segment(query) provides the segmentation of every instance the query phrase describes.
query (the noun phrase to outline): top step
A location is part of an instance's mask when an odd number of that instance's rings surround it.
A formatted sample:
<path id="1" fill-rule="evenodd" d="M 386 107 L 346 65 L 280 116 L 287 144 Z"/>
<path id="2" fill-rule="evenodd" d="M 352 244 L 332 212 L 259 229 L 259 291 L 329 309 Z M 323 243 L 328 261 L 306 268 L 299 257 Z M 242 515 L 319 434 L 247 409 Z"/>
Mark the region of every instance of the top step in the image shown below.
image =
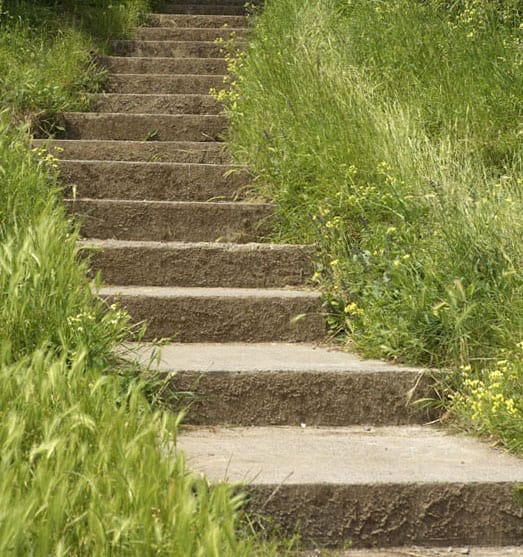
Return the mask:
<path id="1" fill-rule="evenodd" d="M 239 28 L 247 26 L 247 19 L 245 16 L 223 15 L 200 15 L 178 14 L 151 14 L 146 21 L 146 25 L 152 27 L 189 28 L 218 28 L 222 27 Z"/>
<path id="2" fill-rule="evenodd" d="M 228 0 L 222 0 L 224 4 L 206 4 L 202 3 L 198 4 L 194 4 L 184 2 L 175 4 L 168 4 L 163 7 L 164 13 L 173 14 L 207 15 L 246 15 L 246 9 L 242 3 L 226 3 Z"/>

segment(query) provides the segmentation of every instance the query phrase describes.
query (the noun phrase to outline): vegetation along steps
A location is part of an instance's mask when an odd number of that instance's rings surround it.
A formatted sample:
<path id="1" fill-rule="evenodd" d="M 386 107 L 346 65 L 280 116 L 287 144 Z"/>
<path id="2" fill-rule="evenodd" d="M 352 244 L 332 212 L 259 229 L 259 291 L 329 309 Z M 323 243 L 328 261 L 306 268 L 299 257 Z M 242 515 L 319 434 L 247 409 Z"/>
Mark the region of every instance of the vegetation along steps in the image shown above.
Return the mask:
<path id="1" fill-rule="evenodd" d="M 191 466 L 214 481 L 247 482 L 250 510 L 284 533 L 301 532 L 305 545 L 324 547 L 390 547 L 426 546 L 426 556 L 447 545 L 523 546 L 523 509 L 513 497 L 517 484 L 523 481 L 522 461 L 462 435 L 451 435 L 428 424 L 435 416 L 410 401 L 433 396 L 433 372 L 360 358 L 328 347 L 321 297 L 306 284 L 313 270 L 314 247 L 265 243 L 273 205 L 251 201 L 252 178 L 245 168 L 232 165 L 222 142 L 228 121 L 208 88 L 221 86 L 227 67 L 217 39 L 233 32 L 244 42 L 248 34 L 243 0 L 166 1 L 164 14 L 153 14 L 132 40 L 113 42 L 113 55 L 98 59 L 110 72 L 106 91 L 94 99 L 95 113 L 63 113 L 59 133 L 50 148 L 59 158 L 69 209 L 83 218 L 83 248 L 93 252 L 93 271 L 100 270 L 105 283 L 99 294 L 109 301 L 120 300 L 135 322 L 149 322 L 146 339 L 170 338 L 154 371 L 165 380 L 164 396 L 176 407 L 181 392 L 192 393 L 185 426 L 178 441 Z M 154 347 L 146 342 L 132 346 L 139 358 L 148 361 Z"/>

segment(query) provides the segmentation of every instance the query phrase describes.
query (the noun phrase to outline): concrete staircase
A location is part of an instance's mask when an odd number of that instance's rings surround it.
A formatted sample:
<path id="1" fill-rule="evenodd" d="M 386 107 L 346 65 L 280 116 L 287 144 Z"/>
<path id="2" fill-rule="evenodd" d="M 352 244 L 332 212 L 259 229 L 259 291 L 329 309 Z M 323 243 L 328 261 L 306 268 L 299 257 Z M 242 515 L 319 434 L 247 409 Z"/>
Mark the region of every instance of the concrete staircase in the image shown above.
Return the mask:
<path id="1" fill-rule="evenodd" d="M 251 177 L 246 169 L 231 165 L 222 138 L 228 122 L 208 90 L 221 84 L 227 69 L 215 37 L 248 37 L 242 0 L 180 0 L 168 3 L 164 14 L 152 15 L 133 40 L 114 42 L 114 55 L 99 59 L 110 71 L 106 94 L 96 95 L 94 112 L 62 114 L 63 135 L 54 141 L 71 210 L 83 217 L 83 245 L 102 248 L 93 258 L 93 268 L 101 270 L 106 284 L 99 293 L 108 300 L 120 300 L 136 322 L 148 321 L 147 340 L 170 337 L 156 371 L 167 379 L 166 393 L 175 405 L 181 391 L 194 393 L 179 444 L 193 469 L 205 472 L 212 481 L 249 481 L 250 509 L 287 533 L 300 529 L 306 545 L 338 548 L 350 541 L 356 547 L 480 545 L 523 545 L 523 509 L 514 502 L 513 489 L 523 478 L 523 462 L 463 436 L 453 436 L 424 424 L 431 418 L 418 406 L 409 405 L 407 400 L 431 395 L 431 376 L 421 370 L 365 360 L 322 345 L 326 334 L 320 294 L 307 287 L 315 249 L 310 246 L 258 244 L 266 233 L 273 206 L 249 201 Z M 146 343 L 134 347 L 139 357 L 148 360 L 152 347 Z M 426 548 L 418 555 L 434 555 Z"/>

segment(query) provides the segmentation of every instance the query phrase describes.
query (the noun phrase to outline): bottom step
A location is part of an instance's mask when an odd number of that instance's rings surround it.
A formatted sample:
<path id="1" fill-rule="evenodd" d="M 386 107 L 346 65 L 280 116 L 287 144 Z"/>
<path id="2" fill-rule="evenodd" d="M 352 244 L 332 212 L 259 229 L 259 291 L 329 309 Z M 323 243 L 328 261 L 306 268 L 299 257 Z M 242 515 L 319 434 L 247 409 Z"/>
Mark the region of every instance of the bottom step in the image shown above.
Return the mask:
<path id="1" fill-rule="evenodd" d="M 210 481 L 248 482 L 249 512 L 269 518 L 267 527 L 275 527 L 285 534 L 300 533 L 307 546 L 339 547 L 351 542 L 354 547 L 390 547 L 406 545 L 446 546 L 457 545 L 523 545 L 523 507 L 516 502 L 515 492 L 519 483 L 523 482 L 523 461 L 462 435 L 454 436 L 430 427 L 410 426 L 381 428 L 359 427 L 331 428 L 262 427 L 258 428 L 187 428 L 178 437 L 178 448 L 186 452 L 189 467 L 206 474 Z"/>

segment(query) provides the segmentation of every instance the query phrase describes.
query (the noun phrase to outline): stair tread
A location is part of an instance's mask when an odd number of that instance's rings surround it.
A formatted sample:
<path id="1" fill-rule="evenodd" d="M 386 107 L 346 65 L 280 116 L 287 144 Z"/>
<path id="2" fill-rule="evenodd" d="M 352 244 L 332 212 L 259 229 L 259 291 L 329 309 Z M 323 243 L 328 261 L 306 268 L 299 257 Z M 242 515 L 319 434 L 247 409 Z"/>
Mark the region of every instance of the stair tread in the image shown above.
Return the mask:
<path id="1" fill-rule="evenodd" d="M 159 360 L 152 366 L 155 371 L 252 373 L 267 372 L 351 373 L 355 374 L 368 373 L 388 373 L 397 374 L 409 372 L 417 374 L 427 372 L 423 368 L 400 365 L 378 360 L 364 359 L 354 353 L 341 351 L 327 345 L 313 344 L 298 344 L 279 342 L 269 343 L 169 343 L 161 347 Z M 130 343 L 125 346 L 143 362 L 149 362 L 151 354 L 157 350 L 156 346 L 146 343 Z"/>
<path id="2" fill-rule="evenodd" d="M 225 59 L 220 57 L 177 57 L 153 56 L 142 56 L 134 55 L 132 56 L 104 56 L 99 58 L 98 62 L 110 70 L 113 76 L 122 73 L 149 73 L 164 74 L 179 73 L 194 73 L 195 71 L 211 75 L 216 74 L 227 74 L 227 64 Z"/>
<path id="3" fill-rule="evenodd" d="M 152 250 L 157 249 L 161 249 L 192 250 L 196 248 L 202 249 L 225 250 L 235 252 L 258 251 L 262 252 L 267 251 L 287 251 L 291 249 L 301 250 L 308 249 L 314 249 L 313 246 L 298 244 L 287 244 L 259 243 L 253 242 L 240 244 L 229 242 L 201 242 L 163 241 L 125 240 L 103 239 L 90 238 L 92 239 L 79 241 L 79 244 L 86 247 L 96 247 L 105 248 L 109 247 L 116 248 L 139 247 L 145 247 Z"/>
<path id="4" fill-rule="evenodd" d="M 127 167 L 132 168 L 142 167 L 159 168 L 178 168 L 183 169 L 197 168 L 216 169 L 217 172 L 225 172 L 233 169 L 244 170 L 248 168 L 243 165 L 238 165 L 230 163 L 206 163 L 159 161 L 131 161 L 115 160 L 93 159 L 83 160 L 85 159 L 68 159 L 64 158 L 60 161 L 70 163 L 78 163 L 82 165 L 101 165 L 110 168 L 114 166 L 123 168 Z"/>
<path id="5" fill-rule="evenodd" d="M 160 56 L 155 57 L 153 56 L 134 56 L 131 58 L 127 56 L 110 55 L 101 57 L 103 61 L 130 61 L 128 60 L 137 61 L 147 61 L 153 63 L 176 60 L 182 60 L 187 63 L 192 62 L 198 63 L 202 63 L 206 61 L 221 61 L 225 59 L 222 57 L 184 57 L 179 59 L 171 57 L 165 56 L 164 57 Z"/>
<path id="6" fill-rule="evenodd" d="M 202 98 L 202 97 L 211 99 L 215 98 L 210 94 L 196 93 L 124 93 L 102 92 L 102 93 L 93 94 L 93 98 L 116 97 L 142 97 L 151 98 L 155 97 L 162 98 L 174 98 L 172 99 L 181 98 Z M 136 74 L 139 75 L 155 75 L 153 74 Z M 120 75 L 131 75 L 129 74 L 117 74 Z M 162 76 L 165 74 L 157 74 Z"/>
<path id="7" fill-rule="evenodd" d="M 166 74 L 160 73 L 156 74 L 152 73 L 123 73 L 113 74 L 110 77 L 110 79 L 115 77 L 119 79 L 132 78 L 137 78 L 137 77 L 149 79 L 153 79 L 157 78 L 168 81 L 169 79 L 186 78 L 196 77 L 197 78 L 222 79 L 226 76 L 223 74 L 211 74 L 189 73 L 174 73 Z M 168 92 L 164 95 L 170 95 Z M 149 93 L 143 93 L 145 95 Z M 185 93 L 188 95 L 191 93 Z"/>
<path id="8" fill-rule="evenodd" d="M 232 32 L 239 31 L 244 32 L 246 27 L 235 27 L 225 26 L 217 28 L 211 28 L 195 26 L 173 28 L 169 27 L 149 26 L 138 27 L 137 30 L 148 29 L 180 29 L 193 31 L 200 30 L 206 30 L 208 29 L 212 31 L 219 31 L 224 30 Z"/>
<path id="9" fill-rule="evenodd" d="M 182 201 L 160 200 L 139 200 L 129 199 L 107 198 L 98 199 L 96 198 L 76 198 L 75 201 L 82 202 L 92 202 L 97 205 L 117 205 L 140 206 L 179 207 L 192 208 L 190 207 L 201 208 L 226 208 L 230 209 L 257 208 L 273 208 L 274 205 L 267 203 L 259 203 L 240 201 L 228 202 L 230 201 Z"/>
<path id="10" fill-rule="evenodd" d="M 220 151 L 227 147 L 223 142 L 191 141 L 165 141 L 157 142 L 133 140 L 90 139 L 33 139 L 34 146 L 42 146 L 46 145 L 53 146 L 68 146 L 85 144 L 90 146 L 95 145 L 105 146 L 104 145 L 119 147 L 134 146 L 153 148 L 177 148 L 187 150 L 215 150 Z"/>
<path id="11" fill-rule="evenodd" d="M 225 25 L 237 28 L 245 28 L 248 23 L 247 17 L 243 15 L 222 15 L 218 14 L 210 15 L 173 14 L 157 13 L 152 13 L 146 18 L 145 26 L 160 27 L 184 27 L 211 28 L 220 27 Z M 174 25 L 169 25 L 170 22 Z"/>
<path id="12" fill-rule="evenodd" d="M 292 299 L 296 298 L 321 299 L 321 294 L 316 291 L 291 289 L 271 288 L 237 288 L 215 287 L 170 287 L 148 286 L 116 286 L 108 285 L 100 288 L 98 293 L 102 296 L 113 296 L 117 295 L 128 296 L 137 296 L 157 298 L 184 298 L 188 297 L 209 298 L 271 298 Z"/>
<path id="13" fill-rule="evenodd" d="M 168 114 L 153 115 L 146 113 L 135 113 L 131 114 L 125 113 L 107 113 L 85 112 L 63 112 L 62 115 L 68 118 L 91 120 L 98 120 L 111 119 L 112 117 L 125 118 L 131 120 L 143 117 L 148 119 L 152 116 L 158 116 L 170 120 L 181 120 L 190 118 L 193 119 L 195 118 L 204 120 L 205 119 L 212 119 L 221 120 L 225 117 L 221 115 L 191 114 L 174 115 Z"/>
<path id="14" fill-rule="evenodd" d="M 194 469 L 204 472 L 211 481 L 247 481 L 254 485 L 341 484 L 345 485 L 438 483 L 523 482 L 523 465 L 519 458 L 493 449 L 487 445 L 464 435 L 455 435 L 429 426 L 401 426 L 373 428 L 366 426 L 338 427 L 301 427 L 279 426 L 281 427 L 185 428 L 178 437 L 178 447 L 186 452 L 189 465 Z"/>

